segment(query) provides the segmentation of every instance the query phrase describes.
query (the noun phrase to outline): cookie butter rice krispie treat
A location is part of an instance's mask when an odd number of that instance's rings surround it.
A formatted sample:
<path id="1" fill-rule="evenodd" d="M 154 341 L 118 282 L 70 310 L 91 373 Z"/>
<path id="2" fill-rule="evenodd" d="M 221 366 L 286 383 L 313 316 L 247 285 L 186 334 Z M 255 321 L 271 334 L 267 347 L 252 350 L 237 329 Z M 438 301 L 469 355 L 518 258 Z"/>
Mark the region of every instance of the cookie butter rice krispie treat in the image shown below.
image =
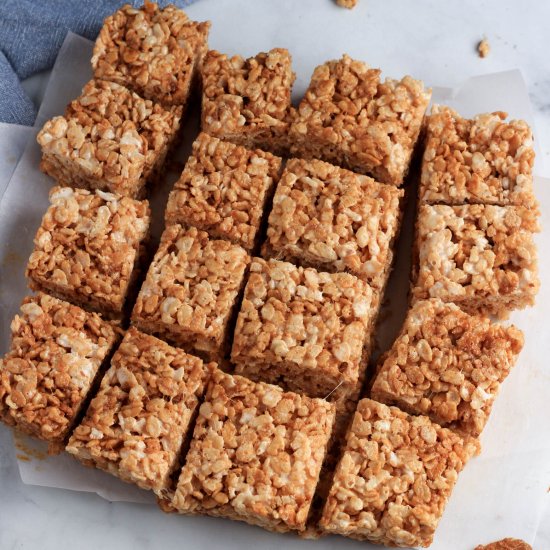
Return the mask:
<path id="1" fill-rule="evenodd" d="M 482 312 L 504 315 L 508 311 L 532 305 L 539 286 L 536 249 L 533 239 L 533 232 L 538 231 L 537 212 L 526 208 L 477 205 L 452 206 L 440 205 L 422 205 L 419 210 L 416 240 L 416 285 L 412 290 L 413 300 L 434 297 L 455 303 L 468 312 Z"/>
<path id="2" fill-rule="evenodd" d="M 92 400 L 85 417 L 72 434 L 66 450 L 87 465 L 95 466 L 146 489 L 153 489 L 158 495 L 169 488 L 172 473 L 178 465 L 179 453 L 192 425 L 192 419 L 203 394 L 206 380 L 210 367 L 203 364 L 202 360 L 170 346 L 157 338 L 142 333 L 131 327 L 111 360 L 111 366 L 102 380 L 98 394 Z"/>
<path id="3" fill-rule="evenodd" d="M 435 422 L 473 436 L 478 436 L 484 428 L 500 386 L 511 370 L 523 345 L 523 335 L 517 328 L 494 324 L 486 317 L 468 315 L 451 303 L 446 304 L 437 299 L 416 302 L 409 311 L 400 334 L 382 360 L 371 389 L 371 399 L 396 406 L 412 414 L 425 414 Z"/>
<path id="4" fill-rule="evenodd" d="M 236 372 L 254 379 L 278 384 L 292 391 L 302 392 L 313 397 L 328 397 L 335 401 L 343 399 L 356 391 L 366 365 L 366 357 L 376 311 L 373 305 L 374 293 L 366 283 L 351 274 L 319 272 L 312 268 L 297 267 L 290 263 L 273 260 L 254 259 L 251 265 L 250 274 L 236 325 L 231 357 L 236 366 Z"/>
<path id="5" fill-rule="evenodd" d="M 276 48 L 248 59 L 237 56 L 229 57 L 216 51 L 209 51 L 205 57 L 202 69 L 203 88 L 202 107 L 202 130 L 213 136 L 252 148 L 258 148 L 282 154 L 289 149 L 289 124 L 292 116 L 291 91 L 295 76 L 291 68 L 291 57 L 287 49 Z"/>
<path id="6" fill-rule="evenodd" d="M 177 345 L 211 359 L 222 361 L 226 355 L 229 342 L 229 327 L 236 305 L 238 295 L 244 283 L 245 271 L 249 262 L 249 257 L 244 249 L 227 241 L 209 239 L 208 234 L 195 228 L 185 229 L 178 225 L 168 227 L 163 233 L 160 244 L 137 299 L 132 315 L 132 323 L 142 330 L 163 337 Z"/>
<path id="7" fill-rule="evenodd" d="M 371 176 L 380 182 L 400 185 L 407 174 L 411 158 L 422 124 L 423 118 L 431 96 L 431 91 L 424 88 L 423 83 L 408 76 L 399 81 L 390 79 L 380 82 L 380 69 L 371 69 L 364 63 L 345 55 L 339 60 L 329 61 L 315 69 L 308 89 L 300 104 L 291 129 L 292 153 L 307 158 L 319 158 Z"/>
<path id="8" fill-rule="evenodd" d="M 69 433 L 89 393 L 100 368 L 117 339 L 114 328 L 97 314 L 87 312 L 62 300 L 40 293 L 23 300 L 20 312 L 11 323 L 12 340 L 8 353 L 0 361 L 0 419 L 7 424 L 40 439 L 53 443 L 61 443 Z"/>
<path id="9" fill-rule="evenodd" d="M 264 254 L 330 272 L 348 271 L 366 281 L 377 291 L 384 289 L 389 273 L 393 256 L 393 244 L 400 225 L 400 200 L 404 193 L 393 186 L 380 184 L 369 178 L 318 160 L 305 160 L 291 159 L 287 164 L 276 190 L 268 224 L 267 237 Z"/>
<path id="10" fill-rule="evenodd" d="M 326 449 L 334 416 L 334 406 L 321 399 L 313 399 L 290 392 L 285 392 L 278 387 L 223 373 L 218 370 L 209 385 L 204 403 L 199 407 L 199 415 L 185 464 L 178 482 L 173 502 L 174 507 L 181 513 L 195 514 L 200 513 L 240 520 L 279 532 L 304 529 Z"/>
<path id="11" fill-rule="evenodd" d="M 266 205 L 279 175 L 282 159 L 257 149 L 253 150 L 200 133 L 193 145 L 193 151 L 180 178 L 176 183 L 169 197 L 165 216 L 167 224 L 179 223 L 185 225 L 190 225 L 206 231 L 213 237 L 229 240 L 250 250 L 255 246 Z"/>
<path id="12" fill-rule="evenodd" d="M 132 197 L 145 195 L 144 183 L 158 179 L 168 152 L 177 138 L 182 110 L 181 106 L 164 109 L 161 105 L 145 99 L 115 83 L 92 79 L 84 87 L 80 96 L 69 104 L 64 116 L 58 116 L 46 122 L 36 138 L 42 149 L 41 169 L 56 180 L 61 185 L 105 190 Z"/>
<path id="13" fill-rule="evenodd" d="M 144 243 L 148 236 L 150 217 L 148 201 L 140 201 L 100 191 L 91 192 L 86 190 L 66 187 L 54 187 L 50 193 L 50 205 L 43 218 L 34 240 L 35 246 L 28 263 L 26 273 L 34 290 L 43 290 L 86 308 L 100 312 L 109 317 L 120 318 L 128 295 L 135 282 L 144 250 Z"/>
<path id="14" fill-rule="evenodd" d="M 146 2 L 140 9 L 126 5 L 106 19 L 96 41 L 92 58 L 92 63 L 95 78 L 116 82 L 136 92 L 141 96 L 166 105 L 187 104 L 193 85 L 197 80 L 202 59 L 207 50 L 207 44 L 210 22 L 199 23 L 190 21 L 185 13 L 171 4 L 162 9 L 152 2 Z"/>
<path id="15" fill-rule="evenodd" d="M 368 399 L 362 399 L 355 414 L 324 510 L 320 525 L 327 532 L 390 546 L 429 546 L 459 473 L 467 462 L 480 448 L 475 439 L 464 440 L 452 431 L 441 427 L 423 416 L 412 417 L 395 407 L 390 407 Z"/>
<path id="16" fill-rule="evenodd" d="M 419 192 L 420 202 L 455 205 L 470 203 L 528 206 L 534 206 L 536 202 L 533 192 L 533 179 L 532 172 L 535 155 L 531 130 L 527 123 L 521 120 L 505 121 L 507 114 L 500 112 L 481 114 L 471 120 L 465 119 L 448 107 L 434 106 L 428 121 Z"/>

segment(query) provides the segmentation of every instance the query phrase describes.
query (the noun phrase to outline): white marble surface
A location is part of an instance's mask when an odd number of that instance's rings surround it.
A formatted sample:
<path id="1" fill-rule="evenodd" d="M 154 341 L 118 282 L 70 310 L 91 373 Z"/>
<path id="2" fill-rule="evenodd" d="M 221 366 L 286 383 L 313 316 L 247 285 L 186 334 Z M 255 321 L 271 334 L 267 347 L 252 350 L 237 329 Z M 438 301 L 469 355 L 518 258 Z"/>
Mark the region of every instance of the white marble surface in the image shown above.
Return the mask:
<path id="1" fill-rule="evenodd" d="M 212 19 L 211 46 L 224 51 L 248 54 L 275 46 L 286 46 L 293 51 L 293 44 L 303 44 L 296 90 L 298 94 L 305 88 L 313 66 L 326 59 L 336 57 L 345 51 L 383 69 L 385 75 L 398 77 L 407 72 L 433 85 L 453 86 L 473 75 L 515 68 L 522 70 L 530 90 L 540 151 L 537 173 L 548 175 L 550 167 L 550 75 L 548 71 L 546 29 L 550 14 L 550 2 L 529 1 L 481 1 L 443 2 L 423 0 L 359 0 L 358 8 L 350 12 L 334 7 L 329 0 L 271 0 L 248 2 L 244 0 L 200 0 L 188 10 L 192 17 Z M 196 537 L 190 539 L 183 527 L 187 519 L 165 516 L 150 506 L 110 503 L 95 495 L 28 486 L 20 481 L 10 432 L 0 425 L 0 549 L 41 548 L 48 550 L 75 546 L 80 549 L 113 548 L 219 548 L 230 535 L 234 543 L 250 544 L 249 527 L 229 530 L 222 521 L 199 520 Z M 550 549 L 550 514 L 546 515 L 533 548 L 539 550 Z M 488 37 L 492 50 L 488 58 L 480 60 L 475 51 L 476 42 L 483 36 Z M 288 539 L 273 539 L 256 529 L 255 542 L 264 544 L 266 548 L 285 543 Z M 39 102 L 45 80 L 44 75 L 28 85 Z M 494 108 L 506 110 L 506 90 L 503 91 Z M 217 26 L 230 24 L 236 29 L 231 35 L 217 31 Z M 305 542 L 300 546 L 314 548 L 314 544 Z M 359 548 L 360 544 L 350 544 L 350 548 Z M 463 548 L 458 540 L 455 549 Z"/>

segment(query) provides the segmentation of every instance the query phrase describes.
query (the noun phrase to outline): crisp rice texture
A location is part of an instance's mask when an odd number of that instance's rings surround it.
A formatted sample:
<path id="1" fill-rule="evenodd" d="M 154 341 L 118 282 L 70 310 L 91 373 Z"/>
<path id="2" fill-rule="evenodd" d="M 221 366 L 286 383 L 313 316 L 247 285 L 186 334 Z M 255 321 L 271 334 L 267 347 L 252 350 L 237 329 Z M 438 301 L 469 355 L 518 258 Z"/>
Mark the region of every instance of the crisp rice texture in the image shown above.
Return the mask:
<path id="1" fill-rule="evenodd" d="M 315 69 L 308 89 L 299 106 L 291 128 L 292 153 L 297 156 L 321 159 L 373 177 L 380 182 L 398 185 L 402 184 L 408 170 L 412 154 L 421 129 L 423 118 L 431 96 L 431 91 L 424 88 L 423 83 L 408 76 L 399 81 L 390 79 L 380 82 L 380 71 L 344 55 L 341 59 L 327 62 Z"/>
<path id="2" fill-rule="evenodd" d="M 490 543 L 486 545 L 480 545 L 476 546 L 475 550 L 532 550 L 532 546 L 520 539 L 510 538 L 506 538 L 501 540 Z"/>
<path id="3" fill-rule="evenodd" d="M 202 513 L 244 521 L 275 531 L 303 530 L 305 525 L 329 438 L 334 417 L 334 406 L 321 399 L 313 399 L 283 390 L 276 386 L 253 382 L 240 376 L 232 376 L 216 370 L 208 388 L 205 400 L 200 409 L 189 452 L 174 495 L 173 504 L 180 513 Z"/>
<path id="4" fill-rule="evenodd" d="M 419 196 L 421 203 L 458 205 L 468 203 L 493 204 L 502 206 L 513 205 L 531 207 L 536 205 L 533 189 L 533 166 L 535 157 L 531 128 L 522 120 L 513 120 L 506 122 L 506 113 L 500 112 L 481 114 L 470 120 L 463 118 L 452 109 L 442 106 L 434 106 L 427 123 Z"/>
<path id="5" fill-rule="evenodd" d="M 98 394 L 92 400 L 84 418 L 74 431 L 65 450 L 87 465 L 95 466 L 146 489 L 153 489 L 158 495 L 170 488 L 171 475 L 178 465 L 179 454 L 183 443 L 191 426 L 191 421 L 202 396 L 209 370 L 199 358 L 190 355 L 132 327 L 125 335 L 111 362 L 111 366 L 103 378 Z"/>
<path id="6" fill-rule="evenodd" d="M 347 271 L 366 281 L 377 290 L 383 289 L 388 278 L 393 256 L 393 245 L 401 220 L 400 203 L 404 191 L 376 182 L 367 176 L 359 175 L 318 160 L 306 160 L 290 159 L 286 165 L 273 200 L 273 207 L 269 217 L 265 255 L 330 272 Z"/>
<path id="7" fill-rule="evenodd" d="M 0 361 L 0 419 L 9 425 L 40 439 L 53 443 L 61 443 L 68 434 L 87 397 L 97 373 L 117 339 L 115 329 L 97 314 L 88 312 L 61 300 L 40 293 L 24 299 L 20 310 L 11 323 L 11 344 L 8 352 Z"/>
<path id="8" fill-rule="evenodd" d="M 259 149 L 253 150 L 201 133 L 194 142 L 192 154 L 187 161 L 185 168 L 169 197 L 165 215 L 166 224 L 176 223 L 193 226 L 206 231 L 213 237 L 226 239 L 251 251 L 257 243 L 263 213 L 279 175 L 282 159 Z"/>
<path id="9" fill-rule="evenodd" d="M 143 331 L 163 337 L 187 350 L 202 354 L 210 359 L 220 361 L 224 358 L 229 336 L 228 330 L 239 292 L 244 283 L 244 275 L 249 262 L 249 256 L 243 248 L 227 241 L 209 239 L 208 234 L 195 228 L 185 229 L 178 225 L 171 225 L 163 232 L 160 244 L 140 291 L 132 313 L 132 323 Z"/>
<path id="10" fill-rule="evenodd" d="M 423 416 L 410 416 L 395 407 L 390 407 L 368 399 L 361 399 L 349 431 L 343 453 L 336 471 L 320 524 L 326 533 L 338 534 L 389 546 L 429 546 L 438 523 L 460 472 L 466 463 L 479 450 L 479 443 L 475 439 L 464 440 L 452 431 L 441 427 Z"/>
<path id="11" fill-rule="evenodd" d="M 486 317 L 469 315 L 451 303 L 446 304 L 437 299 L 416 302 L 409 311 L 400 333 L 391 348 L 382 359 L 371 389 L 371 399 L 396 406 L 412 414 L 425 414 L 435 422 L 473 436 L 478 436 L 484 428 L 500 386 L 511 370 L 523 345 L 523 333 L 513 326 L 507 327 L 493 323 Z"/>
<path id="12" fill-rule="evenodd" d="M 34 240 L 34 249 L 29 259 L 26 273 L 33 289 L 42 289 L 74 303 L 115 317 L 121 315 L 125 301 L 135 279 L 140 257 L 140 248 L 148 236 L 150 220 L 150 209 L 147 201 L 140 201 L 100 191 L 90 192 L 86 190 L 66 187 L 54 187 L 50 192 L 50 205 L 43 218 Z"/>
<path id="13" fill-rule="evenodd" d="M 166 105 L 187 104 L 190 94 L 197 79 L 202 61 L 208 47 L 207 43 L 210 26 L 209 22 L 199 23 L 190 21 L 184 12 L 171 4 L 162 9 L 156 4 L 147 1 L 143 7 L 137 9 L 127 4 L 106 19 L 95 43 L 92 60 L 95 78 L 111 81 L 125 86 L 143 97 L 157 101 Z"/>

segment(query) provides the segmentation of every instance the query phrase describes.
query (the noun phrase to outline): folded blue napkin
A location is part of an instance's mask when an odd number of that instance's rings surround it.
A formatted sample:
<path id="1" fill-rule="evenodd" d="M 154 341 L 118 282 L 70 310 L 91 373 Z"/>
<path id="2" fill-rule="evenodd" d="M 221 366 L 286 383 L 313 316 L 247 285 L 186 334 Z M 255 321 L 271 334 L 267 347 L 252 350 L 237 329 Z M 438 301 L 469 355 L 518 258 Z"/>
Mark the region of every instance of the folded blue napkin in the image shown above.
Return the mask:
<path id="1" fill-rule="evenodd" d="M 136 6 L 142 5 L 142 0 L 46 0 L 1 0 L 0 5 L 0 121 L 25 125 L 32 125 L 36 115 L 36 108 L 21 86 L 20 81 L 38 72 L 51 68 L 68 30 L 90 39 L 95 39 L 105 18 L 124 4 L 129 3 Z M 190 4 L 194 0 L 172 0 L 171 2 L 159 1 L 159 5 L 174 4 L 182 8 Z"/>

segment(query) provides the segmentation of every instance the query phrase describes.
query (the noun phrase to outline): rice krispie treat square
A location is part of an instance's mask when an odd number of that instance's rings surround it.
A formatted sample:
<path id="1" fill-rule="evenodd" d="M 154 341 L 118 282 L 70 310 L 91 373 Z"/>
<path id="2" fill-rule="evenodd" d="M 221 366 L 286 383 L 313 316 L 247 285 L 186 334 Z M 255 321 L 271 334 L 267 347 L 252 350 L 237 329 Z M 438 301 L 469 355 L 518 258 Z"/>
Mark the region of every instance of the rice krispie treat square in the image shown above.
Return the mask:
<path id="1" fill-rule="evenodd" d="M 250 251 L 257 245 L 258 234 L 267 202 L 271 197 L 274 184 L 278 180 L 282 159 L 259 149 L 253 150 L 201 133 L 194 143 L 192 153 L 180 178 L 176 183 L 169 197 L 165 215 L 166 224 L 176 223 L 193 226 L 206 231 L 215 238 L 226 239 Z"/>
<path id="2" fill-rule="evenodd" d="M 103 190 L 136 198 L 146 194 L 145 183 L 155 181 L 160 177 L 167 153 L 173 146 L 178 136 L 182 111 L 182 106 L 166 108 L 150 100 L 144 99 L 119 84 L 98 80 L 91 80 L 84 87 L 80 96 L 69 104 L 64 116 L 57 116 L 46 122 L 36 137 L 42 149 L 41 170 L 56 180 L 60 185 Z"/>
<path id="3" fill-rule="evenodd" d="M 366 364 L 376 310 L 376 297 L 369 285 L 351 274 L 319 272 L 315 269 L 298 267 L 290 263 L 273 260 L 254 259 L 250 268 L 250 276 L 245 288 L 244 297 L 237 320 L 230 359 L 236 364 L 236 372 L 257 380 L 278 384 L 287 389 L 315 397 L 330 397 L 330 401 L 344 401 L 357 392 Z"/>
<path id="4" fill-rule="evenodd" d="M 192 420 L 203 394 L 210 367 L 197 357 L 190 355 L 152 336 L 144 334 L 131 326 L 110 362 L 111 366 L 103 378 L 98 392 L 91 402 L 84 418 L 74 431 L 65 450 L 87 465 L 98 467 L 126 481 L 162 494 L 170 488 L 171 476 L 179 464 L 179 456 L 184 442 L 192 430 Z"/>
<path id="5" fill-rule="evenodd" d="M 424 414 L 437 423 L 475 437 L 481 433 L 488 419 L 500 386 L 511 370 L 523 345 L 523 334 L 514 326 L 507 327 L 493 323 L 486 317 L 469 315 L 451 303 L 444 303 L 437 299 L 416 302 L 410 309 L 400 333 L 391 348 L 382 359 L 371 389 L 371 399 L 395 406 L 412 414 Z"/>
<path id="6" fill-rule="evenodd" d="M 50 193 L 50 205 L 43 218 L 34 240 L 34 250 L 29 259 L 26 272 L 32 290 L 42 290 L 85 308 L 100 312 L 111 318 L 121 318 L 128 295 L 133 289 L 144 253 L 151 217 L 148 203 L 100 191 L 91 192 L 83 189 L 73 189 L 69 187 L 54 187 Z"/>
<path id="7" fill-rule="evenodd" d="M 106 80 L 123 85 L 143 97 L 167 105 L 186 105 L 194 85 L 198 79 L 199 69 L 208 47 L 207 42 L 211 22 L 191 22 L 185 12 L 170 4 L 162 9 L 155 3 L 146 2 L 140 9 L 127 4 L 106 19 L 96 41 L 92 58 L 92 64 L 95 78 Z"/>
<path id="8" fill-rule="evenodd" d="M 8 352 L 0 361 L 0 419 L 7 424 L 34 437 L 56 444 L 63 442 L 71 431 L 104 361 L 117 340 L 117 334 L 111 324 L 104 321 L 97 313 L 89 313 L 75 306 L 45 294 L 40 293 L 23 299 L 20 311 L 11 322 L 11 344 Z"/>
<path id="9" fill-rule="evenodd" d="M 470 120 L 462 118 L 454 109 L 443 106 L 434 106 L 428 120 L 419 191 L 420 202 L 454 205 L 473 203 L 501 205 L 536 206 L 533 190 L 533 166 L 535 157 L 532 132 L 528 124 L 522 120 L 505 121 L 507 114 L 502 112 L 481 114 Z"/>
<path id="10" fill-rule="evenodd" d="M 323 531 L 388 546 L 430 546 L 435 531 L 459 474 L 469 459 L 479 451 L 479 443 L 473 439 L 463 439 L 452 431 L 441 427 L 423 416 L 412 417 L 395 407 L 390 407 L 368 399 L 361 399 L 348 434 L 344 450 L 336 471 L 320 524 Z"/>
<path id="11" fill-rule="evenodd" d="M 257 383 L 240 376 L 232 376 L 217 370 L 209 384 L 205 400 L 199 409 L 199 414 L 188 454 L 175 491 L 173 506 L 181 513 L 220 516 L 243 521 L 274 531 L 303 531 L 325 454 L 334 416 L 334 406 L 321 399 L 313 399 L 290 392 L 285 392 L 279 387 L 263 383 Z"/>
<path id="12" fill-rule="evenodd" d="M 245 272 L 250 260 L 244 249 L 227 241 L 210 239 L 207 233 L 194 228 L 185 229 L 178 225 L 171 225 L 163 232 L 160 244 L 138 296 L 132 315 L 132 323 L 143 331 L 157 335 L 187 350 L 222 363 L 228 352 L 230 336 L 230 327 L 240 291 L 244 284 Z"/>
<path id="13" fill-rule="evenodd" d="M 537 212 L 526 208 L 509 206 L 477 205 L 450 206 L 442 205 L 422 205 L 418 211 L 415 260 L 416 282 L 412 292 L 413 299 L 439 298 L 446 302 L 454 302 L 466 311 L 472 313 L 481 312 L 505 316 L 508 311 L 532 305 L 539 286 L 537 271 L 537 254 L 532 232 L 538 231 Z"/>
<path id="14" fill-rule="evenodd" d="M 281 155 L 287 151 L 290 145 L 288 133 L 293 112 L 291 104 L 291 91 L 295 76 L 291 67 L 291 57 L 287 49 L 276 48 L 247 59 L 237 56 L 231 57 L 213 50 L 206 54 L 202 68 L 203 91 L 202 102 L 202 130 L 213 136 L 251 148 L 259 148 Z"/>
<path id="15" fill-rule="evenodd" d="M 383 290 L 390 272 L 393 256 L 393 244 L 399 229 L 401 217 L 400 200 L 403 196 L 403 191 L 391 186 L 380 184 L 367 176 L 363 176 L 318 160 L 306 160 L 290 159 L 287 164 L 276 190 L 268 223 L 267 238 L 263 254 L 329 272 L 347 271 L 366 281 L 377 291 Z"/>
<path id="16" fill-rule="evenodd" d="M 425 89 L 423 83 L 408 76 L 399 81 L 390 79 L 380 82 L 380 69 L 372 69 L 364 63 L 345 55 L 339 60 L 329 61 L 315 69 L 308 89 L 299 106 L 290 131 L 292 143 L 291 154 L 306 158 L 318 158 L 373 177 L 383 183 L 401 185 L 407 173 L 412 154 L 420 132 L 424 115 L 431 97 L 431 90 Z"/>

